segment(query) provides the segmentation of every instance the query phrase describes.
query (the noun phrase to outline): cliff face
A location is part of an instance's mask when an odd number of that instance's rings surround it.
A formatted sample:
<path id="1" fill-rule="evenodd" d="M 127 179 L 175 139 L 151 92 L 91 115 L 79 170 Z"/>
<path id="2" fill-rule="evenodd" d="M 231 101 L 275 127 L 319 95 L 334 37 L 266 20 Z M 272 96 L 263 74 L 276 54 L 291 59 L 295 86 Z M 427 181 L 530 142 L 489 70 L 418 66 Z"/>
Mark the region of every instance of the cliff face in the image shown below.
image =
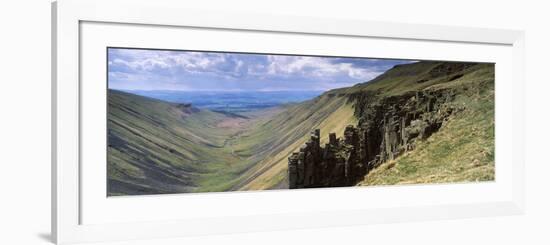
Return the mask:
<path id="1" fill-rule="evenodd" d="M 331 187 L 356 185 L 370 171 L 386 161 L 392 160 L 407 151 L 413 150 L 417 141 L 426 139 L 439 130 L 449 119 L 452 114 L 465 110 L 463 106 L 451 103 L 458 94 L 471 93 L 474 88 L 458 86 L 429 86 L 418 90 L 408 91 L 395 95 L 387 95 L 378 90 L 361 90 L 343 94 L 337 94 L 333 96 L 347 96 L 348 102 L 354 104 L 355 115 L 360 121 L 355 125 L 349 125 L 346 129 L 342 138 L 337 138 L 335 134 L 329 134 L 329 142 L 322 147 L 319 142 L 320 134 L 319 129 L 312 132 L 311 137 L 299 151 L 292 154 L 288 160 L 289 188 Z M 438 84 L 449 84 L 469 73 L 473 63 L 444 63 L 434 65 L 420 78 L 415 78 L 410 82 L 416 85 L 420 83 L 432 83 L 435 78 Z"/>

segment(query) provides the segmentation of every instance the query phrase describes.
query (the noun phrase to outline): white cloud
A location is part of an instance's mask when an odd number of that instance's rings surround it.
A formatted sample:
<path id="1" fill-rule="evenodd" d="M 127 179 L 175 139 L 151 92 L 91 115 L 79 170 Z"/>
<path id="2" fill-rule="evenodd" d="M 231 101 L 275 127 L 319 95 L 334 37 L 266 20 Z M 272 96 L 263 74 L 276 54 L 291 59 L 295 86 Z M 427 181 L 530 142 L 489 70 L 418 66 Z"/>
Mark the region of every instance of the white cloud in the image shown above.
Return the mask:
<path id="1" fill-rule="evenodd" d="M 116 58 L 109 64 L 117 64 L 126 66 L 131 69 L 134 70 L 150 71 L 156 68 L 165 69 L 173 69 L 182 68 L 190 72 L 205 71 L 215 67 L 221 63 L 225 62 L 225 58 L 222 54 L 195 52 L 179 52 L 167 51 L 145 50 L 117 49 L 114 51 L 116 54 Z"/>
<path id="2" fill-rule="evenodd" d="M 203 71 L 207 69 L 215 67 L 220 64 L 226 61 L 224 55 L 215 53 L 205 54 L 207 53 L 191 52 L 184 53 L 172 54 L 166 56 L 167 59 L 173 61 L 175 65 L 177 65 L 190 71 L 197 70 L 201 70 Z"/>
<path id="3" fill-rule="evenodd" d="M 279 56 L 271 55 L 267 57 L 269 62 L 267 73 L 272 75 L 279 74 L 293 75 L 298 74 L 306 76 L 314 76 L 318 78 L 329 78 L 340 75 L 344 76 L 348 76 L 354 79 L 363 80 L 369 80 L 380 74 L 380 72 L 364 68 L 355 67 L 350 63 L 331 63 L 328 58 L 314 57 L 286 56 Z"/>
<path id="4" fill-rule="evenodd" d="M 337 87 L 350 86 L 356 83 L 370 80 L 377 76 L 393 65 L 385 60 L 368 60 L 349 58 L 330 58 L 306 56 L 265 55 L 223 53 L 126 49 L 109 49 L 109 77 L 119 84 L 127 83 L 127 88 L 142 83 L 142 87 L 151 87 L 156 88 L 162 84 L 174 87 L 178 84 L 185 88 L 204 89 L 239 89 L 243 88 L 254 89 L 328 89 Z M 396 61 L 393 63 L 402 63 L 402 61 Z"/>

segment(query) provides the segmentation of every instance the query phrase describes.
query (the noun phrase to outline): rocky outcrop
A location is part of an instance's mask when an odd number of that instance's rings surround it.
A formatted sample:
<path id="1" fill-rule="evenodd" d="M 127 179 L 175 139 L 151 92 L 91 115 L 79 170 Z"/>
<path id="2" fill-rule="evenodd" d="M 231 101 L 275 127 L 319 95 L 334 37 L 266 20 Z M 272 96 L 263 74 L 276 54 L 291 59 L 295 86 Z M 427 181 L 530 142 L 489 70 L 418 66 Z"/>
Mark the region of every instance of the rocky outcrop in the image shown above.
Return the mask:
<path id="1" fill-rule="evenodd" d="M 366 165 L 362 164 L 360 153 L 360 140 L 359 131 L 354 126 L 348 126 L 345 131 L 344 139 L 338 139 L 334 133 L 329 134 L 329 141 L 324 147 L 320 146 L 320 130 L 318 129 L 311 133 L 311 137 L 300 149 L 289 157 L 289 188 L 296 188 L 322 187 L 339 186 L 347 186 L 355 183 L 366 174 Z"/>
<path id="2" fill-rule="evenodd" d="M 296 152 L 288 158 L 288 169 L 289 185 L 290 189 L 299 188 L 351 186 L 362 180 L 368 172 L 382 163 L 395 158 L 405 152 L 414 149 L 416 140 L 425 139 L 440 129 L 452 114 L 463 109 L 451 103 L 457 93 L 453 89 L 440 89 L 438 90 L 426 90 L 411 92 L 396 96 L 382 97 L 372 92 L 360 92 L 349 95 L 349 101 L 355 104 L 355 114 L 359 121 L 356 126 L 352 125 L 347 126 L 342 138 L 337 138 L 334 133 L 329 133 L 329 142 L 322 146 L 320 144 L 320 133 L 318 129 L 312 132 L 310 139 Z M 452 68 L 442 67 L 440 72 L 445 72 Z"/>
<path id="3" fill-rule="evenodd" d="M 195 113 L 199 112 L 200 110 L 192 105 L 191 103 L 178 103 L 180 104 L 175 104 L 174 108 L 174 112 L 178 115 L 183 119 L 192 114 Z"/>

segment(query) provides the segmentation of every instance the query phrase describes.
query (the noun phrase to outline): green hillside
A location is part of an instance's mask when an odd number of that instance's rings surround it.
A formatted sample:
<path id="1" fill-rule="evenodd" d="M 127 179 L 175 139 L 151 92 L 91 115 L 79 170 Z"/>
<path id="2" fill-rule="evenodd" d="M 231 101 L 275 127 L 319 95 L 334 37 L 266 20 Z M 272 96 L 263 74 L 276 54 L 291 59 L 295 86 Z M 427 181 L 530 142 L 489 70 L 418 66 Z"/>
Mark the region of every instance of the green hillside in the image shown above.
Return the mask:
<path id="1" fill-rule="evenodd" d="M 108 163 L 109 195 L 193 192 L 200 189 L 199 183 L 204 176 L 213 172 L 219 172 L 218 168 L 240 160 L 229 152 L 226 146 L 226 139 L 237 133 L 240 127 L 225 127 L 218 125 L 222 122 L 240 120 L 220 113 L 203 110 L 199 110 L 188 105 L 169 103 L 118 91 L 110 90 L 108 101 Z"/>

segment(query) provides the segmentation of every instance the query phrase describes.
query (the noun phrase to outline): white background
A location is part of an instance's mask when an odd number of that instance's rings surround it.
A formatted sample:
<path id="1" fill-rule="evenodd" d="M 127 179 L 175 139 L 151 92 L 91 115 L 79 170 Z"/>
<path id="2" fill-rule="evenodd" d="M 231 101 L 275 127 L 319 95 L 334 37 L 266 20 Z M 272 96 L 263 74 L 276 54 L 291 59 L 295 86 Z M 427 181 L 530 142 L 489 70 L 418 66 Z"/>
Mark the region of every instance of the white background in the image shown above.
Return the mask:
<path id="1" fill-rule="evenodd" d="M 511 46 L 436 42 L 415 40 L 391 40 L 376 38 L 355 38 L 274 33 L 227 31 L 131 25 L 122 25 L 99 23 L 82 23 L 80 27 L 80 42 L 81 130 L 81 166 L 82 170 L 80 214 L 82 225 L 143 221 L 179 220 L 210 217 L 228 217 L 258 215 L 284 214 L 369 209 L 387 219 L 392 217 L 382 215 L 384 209 L 392 207 L 432 206 L 464 203 L 468 204 L 509 201 L 511 197 L 514 146 L 509 133 L 513 131 L 513 115 L 507 108 L 513 107 L 513 100 L 506 100 L 514 95 Z M 457 60 L 491 62 L 497 62 L 496 71 L 496 118 L 498 122 L 496 130 L 496 182 L 444 185 L 361 188 L 320 189 L 304 191 L 244 192 L 232 193 L 211 193 L 207 195 L 171 195 L 118 198 L 106 198 L 106 134 L 97 134 L 106 131 L 106 123 L 96 123 L 106 121 L 106 82 L 105 50 L 107 46 L 122 47 L 147 47 L 195 50 L 212 50 L 281 53 L 287 54 L 297 52 L 301 54 L 370 57 L 440 60 Z M 216 227 L 210 226 L 210 231 L 214 231 Z"/>
<path id="2" fill-rule="evenodd" d="M 406 22 L 505 28 L 526 28 L 527 66 L 527 214 L 520 216 L 368 226 L 270 232 L 151 241 L 119 243 L 112 244 L 225 244 L 336 244 L 353 243 L 394 244 L 398 243 L 417 244 L 478 244 L 482 243 L 499 244 L 548 244 L 550 240 L 547 233 L 550 221 L 550 163 L 547 159 L 549 112 L 547 99 L 549 94 L 548 62 L 550 38 L 547 7 L 532 1 L 475 1 L 465 0 L 444 2 L 440 1 L 363 1 L 280 1 L 207 1 L 203 0 L 193 6 L 222 10 L 226 9 L 267 13 Z M 0 49 L 0 103 L 1 109 L 0 132 L 0 185 L 2 197 L 0 201 L 0 244 L 48 244 L 50 228 L 50 30 L 50 0 L 20 0 L 4 2 L 0 9 Z"/>

